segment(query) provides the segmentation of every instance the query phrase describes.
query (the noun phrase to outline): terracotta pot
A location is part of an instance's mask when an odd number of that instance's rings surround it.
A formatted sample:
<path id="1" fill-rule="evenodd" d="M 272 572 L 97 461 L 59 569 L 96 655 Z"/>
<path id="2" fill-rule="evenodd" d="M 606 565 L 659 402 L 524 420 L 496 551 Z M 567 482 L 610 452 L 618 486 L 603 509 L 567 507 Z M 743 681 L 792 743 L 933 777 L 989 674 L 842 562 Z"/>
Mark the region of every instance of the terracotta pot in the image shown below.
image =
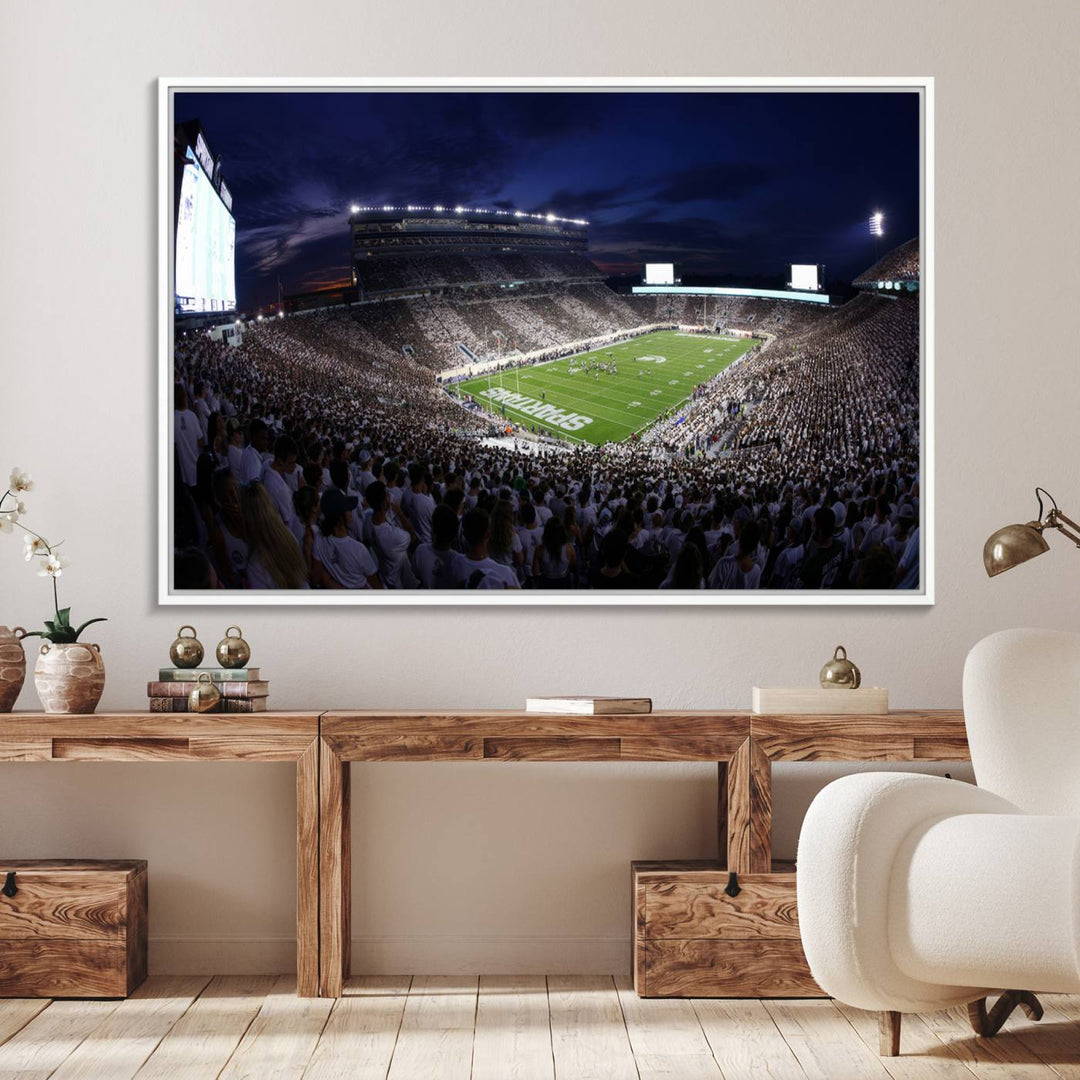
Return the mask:
<path id="1" fill-rule="evenodd" d="M 45 641 L 41 646 L 34 672 L 36 689 L 45 712 L 69 714 L 93 713 L 103 692 L 105 681 L 105 669 L 98 644 L 56 644 Z"/>
<path id="2" fill-rule="evenodd" d="M 0 713 L 11 712 L 25 680 L 26 666 L 26 658 L 21 639 L 25 632 L 21 626 L 10 630 L 5 626 L 0 626 Z"/>

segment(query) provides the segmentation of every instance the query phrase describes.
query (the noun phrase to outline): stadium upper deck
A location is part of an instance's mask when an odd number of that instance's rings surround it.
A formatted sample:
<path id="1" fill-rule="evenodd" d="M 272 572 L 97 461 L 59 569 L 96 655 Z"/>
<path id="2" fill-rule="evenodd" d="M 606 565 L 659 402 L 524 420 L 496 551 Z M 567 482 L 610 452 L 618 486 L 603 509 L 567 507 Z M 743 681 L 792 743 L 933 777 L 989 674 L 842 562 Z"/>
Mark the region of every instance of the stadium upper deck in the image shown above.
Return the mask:
<path id="1" fill-rule="evenodd" d="M 520 246 L 532 250 L 543 248 L 553 251 L 585 252 L 588 240 L 588 221 L 564 218 L 551 214 L 531 214 L 516 210 L 483 209 L 436 206 L 410 206 L 354 207 L 349 219 L 355 256 L 359 259 L 424 252 L 432 247 L 464 248 L 470 250 L 512 250 Z"/>
<path id="2" fill-rule="evenodd" d="M 498 278 L 509 280 L 535 280 L 547 277 L 579 278 L 600 276 L 585 256 L 588 244 L 588 221 L 549 214 L 532 214 L 517 210 L 411 205 L 407 206 L 353 206 L 349 221 L 352 240 L 353 277 L 363 297 L 405 288 L 411 285 L 466 284 Z M 489 268 L 497 273 L 486 273 L 483 264 L 493 257 L 506 263 L 502 268 L 494 259 Z M 468 265 L 476 255 L 481 259 Z"/>

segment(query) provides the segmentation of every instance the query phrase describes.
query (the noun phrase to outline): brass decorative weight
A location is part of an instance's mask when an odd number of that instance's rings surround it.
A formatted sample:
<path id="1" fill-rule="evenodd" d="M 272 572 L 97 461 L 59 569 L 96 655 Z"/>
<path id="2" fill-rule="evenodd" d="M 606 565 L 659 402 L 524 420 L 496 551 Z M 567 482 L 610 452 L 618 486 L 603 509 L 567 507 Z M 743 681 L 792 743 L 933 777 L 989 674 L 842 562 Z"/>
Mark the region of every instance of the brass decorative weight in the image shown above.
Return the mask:
<path id="1" fill-rule="evenodd" d="M 241 629 L 237 626 L 229 626 L 225 633 L 225 637 L 217 644 L 216 655 L 220 665 L 225 668 L 241 668 L 245 666 L 250 658 L 251 650 L 247 642 L 243 639 Z M 232 631 L 236 631 L 236 637 L 231 636 Z"/>
<path id="2" fill-rule="evenodd" d="M 823 688 L 852 689 L 858 689 L 861 683 L 861 673 L 858 667 L 848 659 L 845 647 L 839 644 L 835 650 L 833 658 L 824 665 L 820 673 L 820 683 Z"/>
<path id="3" fill-rule="evenodd" d="M 169 656 L 175 666 L 181 668 L 194 668 L 200 664 L 204 656 L 204 647 L 197 638 L 195 627 L 188 625 L 184 625 L 179 628 L 177 636 L 169 650 Z M 185 636 L 184 631 L 190 631 L 190 635 Z"/>
<path id="4" fill-rule="evenodd" d="M 221 701 L 221 694 L 215 686 L 209 672 L 200 672 L 196 683 L 189 693 L 188 698 L 188 708 L 190 712 L 203 713 L 215 710 Z"/>

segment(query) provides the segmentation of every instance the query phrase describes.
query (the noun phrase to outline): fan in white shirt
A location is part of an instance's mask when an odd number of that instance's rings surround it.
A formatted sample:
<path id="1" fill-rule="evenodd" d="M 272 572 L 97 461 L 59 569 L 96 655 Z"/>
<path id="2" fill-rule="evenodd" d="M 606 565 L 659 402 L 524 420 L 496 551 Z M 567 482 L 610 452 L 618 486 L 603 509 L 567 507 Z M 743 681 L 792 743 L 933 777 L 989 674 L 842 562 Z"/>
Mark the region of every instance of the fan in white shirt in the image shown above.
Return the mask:
<path id="1" fill-rule="evenodd" d="M 256 418 L 251 421 L 248 434 L 248 444 L 245 448 L 241 457 L 239 483 L 245 485 L 261 479 L 265 465 L 265 459 L 268 449 L 268 433 L 266 425 L 262 420 Z"/>
<path id="2" fill-rule="evenodd" d="M 416 463 L 409 468 L 410 486 L 403 495 L 402 506 L 409 518 L 418 540 L 422 543 L 430 542 L 432 534 L 431 529 L 431 521 L 435 506 L 434 500 L 429 493 L 432 477 L 425 467 Z"/>
<path id="3" fill-rule="evenodd" d="M 456 513 L 446 504 L 436 505 L 432 518 L 432 540 L 418 545 L 412 556 L 412 565 L 422 588 L 438 590 L 456 588 L 455 566 L 458 555 L 451 547 L 458 536 L 459 524 Z"/>
<path id="4" fill-rule="evenodd" d="M 181 384 L 177 384 L 175 389 L 174 430 L 174 440 L 181 481 L 188 487 L 194 487 L 197 481 L 197 464 L 200 450 L 201 430 L 197 416 L 188 409 L 186 392 Z"/>
<path id="5" fill-rule="evenodd" d="M 520 585 L 513 569 L 488 557 L 487 551 L 490 534 L 488 515 L 483 511 L 474 508 L 466 514 L 462 523 L 463 538 L 468 547 L 466 554 L 457 556 L 454 568 L 454 576 L 459 587 L 474 589 L 519 589 Z"/>
<path id="6" fill-rule="evenodd" d="M 292 497 L 294 489 L 287 479 L 290 475 L 298 473 L 297 464 L 297 447 L 295 441 L 289 436 L 282 435 L 275 441 L 273 460 L 264 470 L 262 479 L 282 518 L 283 523 L 295 534 L 296 530 L 296 516 Z"/>
<path id="7" fill-rule="evenodd" d="M 386 520 L 391 508 L 391 500 L 385 484 L 378 481 L 368 487 L 365 497 L 372 512 L 371 523 L 375 551 L 378 558 L 379 573 L 385 587 L 389 589 L 413 588 L 417 583 L 408 559 L 408 552 L 414 537 L 413 531 L 407 517 L 399 508 L 394 512 L 398 525 Z"/>
<path id="8" fill-rule="evenodd" d="M 323 515 L 322 523 L 314 547 L 314 558 L 323 569 L 322 583 L 329 588 L 356 589 L 382 588 L 375 560 L 365 546 L 348 534 L 348 520 L 357 506 L 357 497 L 346 495 L 332 487 L 323 493 L 321 504 Z"/>

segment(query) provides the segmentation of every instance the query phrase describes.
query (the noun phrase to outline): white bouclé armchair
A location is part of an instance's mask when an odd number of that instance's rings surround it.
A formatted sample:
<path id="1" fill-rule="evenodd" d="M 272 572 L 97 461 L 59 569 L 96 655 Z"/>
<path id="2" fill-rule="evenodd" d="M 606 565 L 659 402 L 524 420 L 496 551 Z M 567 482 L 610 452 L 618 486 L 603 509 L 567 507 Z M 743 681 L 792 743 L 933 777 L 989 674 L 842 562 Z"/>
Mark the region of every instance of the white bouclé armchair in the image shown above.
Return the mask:
<path id="1" fill-rule="evenodd" d="M 899 1053 L 900 1015 L 966 1004 L 977 1034 L 992 1036 L 1018 1004 L 1037 1020 L 1042 1012 L 1033 991 L 1080 993 L 1080 635 L 1046 630 L 1010 630 L 989 636 L 970 650 L 962 680 L 965 720 L 977 787 L 950 779 L 899 773 L 866 773 L 848 776 L 827 786 L 811 804 L 800 835 L 797 870 L 798 908 L 803 945 L 813 976 L 827 993 L 854 1007 L 882 1012 L 882 1054 Z M 997 991 L 1003 994 L 988 1015 L 985 998 Z"/>

